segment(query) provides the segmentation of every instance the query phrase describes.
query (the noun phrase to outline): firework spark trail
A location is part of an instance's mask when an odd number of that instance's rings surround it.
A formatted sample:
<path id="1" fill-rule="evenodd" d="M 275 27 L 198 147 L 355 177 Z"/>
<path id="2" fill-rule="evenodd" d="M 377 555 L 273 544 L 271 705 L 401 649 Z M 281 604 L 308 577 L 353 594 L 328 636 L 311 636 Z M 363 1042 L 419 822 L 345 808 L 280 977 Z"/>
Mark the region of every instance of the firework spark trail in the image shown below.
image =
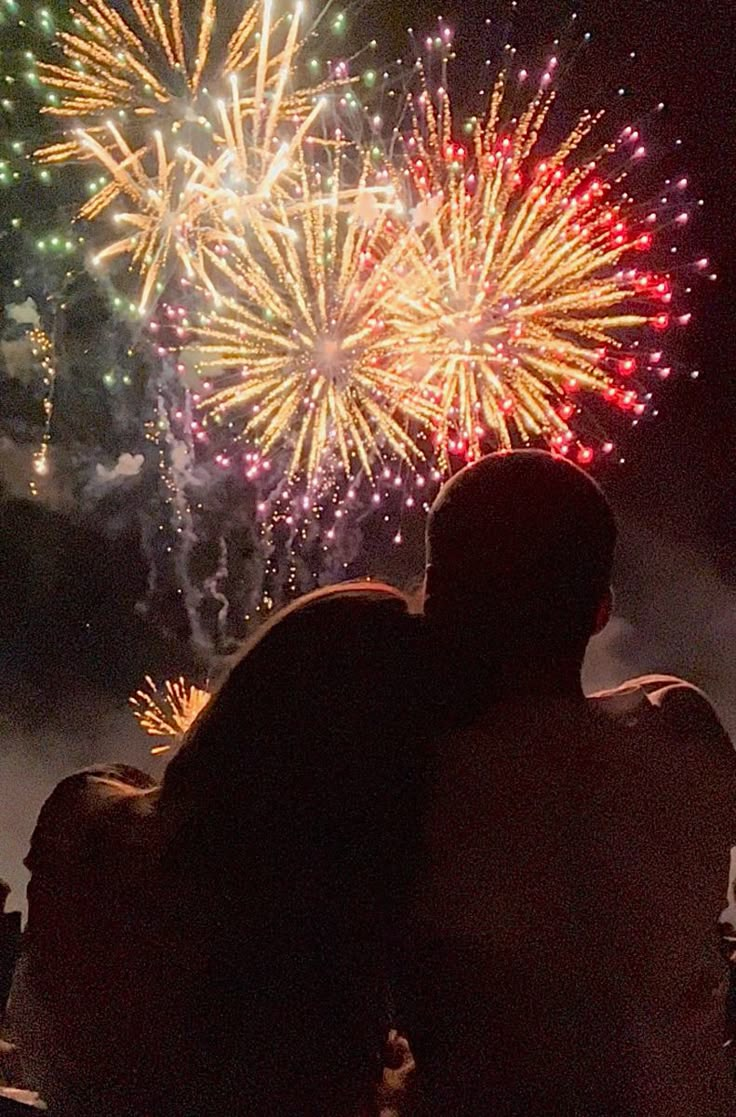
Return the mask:
<path id="1" fill-rule="evenodd" d="M 35 478 L 45 478 L 49 472 L 49 456 L 51 437 L 51 428 L 54 410 L 56 379 L 56 368 L 53 342 L 41 327 L 36 327 L 30 331 L 29 338 L 31 342 L 33 358 L 39 365 L 43 373 L 43 380 L 45 392 L 43 399 L 44 425 L 40 446 L 33 456 L 32 465 L 34 476 L 29 483 L 30 492 L 35 497 L 38 493 L 38 483 Z"/>
<path id="2" fill-rule="evenodd" d="M 184 424 L 185 439 L 176 436 L 172 428 L 169 409 L 162 393 L 158 394 L 157 403 L 159 435 L 166 449 L 161 470 L 167 492 L 167 502 L 170 508 L 170 524 L 173 534 L 173 559 L 177 578 L 189 622 L 192 645 L 206 660 L 213 651 L 212 641 L 202 622 L 201 611 L 203 592 L 193 581 L 191 571 L 191 559 L 194 548 L 198 542 L 191 508 L 187 492 L 194 463 L 191 440 L 191 417 L 188 403 Z"/>
<path id="3" fill-rule="evenodd" d="M 150 737 L 169 738 L 170 743 L 153 746 L 150 753 L 157 755 L 168 751 L 183 737 L 210 700 L 210 692 L 187 682 L 183 677 L 166 681 L 160 689 L 150 676 L 146 676 L 147 690 L 141 689 L 129 698 L 135 717 L 141 727 Z"/>

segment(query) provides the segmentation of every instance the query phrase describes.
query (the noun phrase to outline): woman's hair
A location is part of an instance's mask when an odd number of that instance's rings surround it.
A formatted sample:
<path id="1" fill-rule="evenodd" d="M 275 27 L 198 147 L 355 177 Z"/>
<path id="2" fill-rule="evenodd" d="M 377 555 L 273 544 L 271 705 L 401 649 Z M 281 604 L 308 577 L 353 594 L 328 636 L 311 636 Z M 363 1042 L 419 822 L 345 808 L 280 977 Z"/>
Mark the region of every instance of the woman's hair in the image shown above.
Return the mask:
<path id="1" fill-rule="evenodd" d="M 417 662 L 410 645 L 418 641 L 418 629 L 409 617 L 406 599 L 399 591 L 377 582 L 352 582 L 312 592 L 277 613 L 255 633 L 168 766 L 162 783 L 161 812 L 177 819 L 211 809 L 216 800 L 231 803 L 234 788 L 243 784 L 243 790 L 253 799 L 253 778 L 279 762 L 278 777 L 288 785 L 307 777 L 318 759 L 338 776 L 343 766 L 345 745 L 361 739 L 375 739 L 407 716 L 415 695 L 401 683 Z"/>
<path id="2" fill-rule="evenodd" d="M 378 1051 L 385 1016 L 375 978 L 385 961 L 381 955 L 395 910 L 400 906 L 411 864 L 422 730 L 418 702 L 425 692 L 421 684 L 420 621 L 409 615 L 404 596 L 389 587 L 371 583 L 350 583 L 308 595 L 275 616 L 251 641 L 167 768 L 161 794 L 161 815 L 171 830 L 168 861 L 175 878 L 191 884 L 190 897 L 212 896 L 221 930 L 214 929 L 212 971 L 219 972 L 233 1018 L 247 1009 L 254 1022 L 262 1012 L 272 1035 L 278 1033 L 279 1067 L 295 1060 L 305 1077 L 331 1050 L 336 1079 L 348 1072 L 351 1057 L 365 1060 L 367 1042 Z"/>

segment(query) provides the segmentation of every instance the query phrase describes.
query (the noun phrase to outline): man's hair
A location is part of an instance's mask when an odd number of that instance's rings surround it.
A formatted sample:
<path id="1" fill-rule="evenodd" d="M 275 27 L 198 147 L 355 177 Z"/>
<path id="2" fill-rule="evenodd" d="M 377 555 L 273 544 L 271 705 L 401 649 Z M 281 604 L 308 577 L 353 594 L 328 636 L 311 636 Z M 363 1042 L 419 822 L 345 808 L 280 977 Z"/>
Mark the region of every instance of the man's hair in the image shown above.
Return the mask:
<path id="1" fill-rule="evenodd" d="M 493 454 L 462 470 L 444 486 L 433 506 L 428 523 L 427 542 L 428 560 L 426 613 L 429 619 L 465 627 L 471 640 L 479 638 L 502 641 L 501 655 L 541 646 L 570 655 L 581 651 L 594 631 L 596 615 L 609 587 L 616 537 L 615 518 L 601 489 L 585 472 L 564 459 L 536 449 Z"/>

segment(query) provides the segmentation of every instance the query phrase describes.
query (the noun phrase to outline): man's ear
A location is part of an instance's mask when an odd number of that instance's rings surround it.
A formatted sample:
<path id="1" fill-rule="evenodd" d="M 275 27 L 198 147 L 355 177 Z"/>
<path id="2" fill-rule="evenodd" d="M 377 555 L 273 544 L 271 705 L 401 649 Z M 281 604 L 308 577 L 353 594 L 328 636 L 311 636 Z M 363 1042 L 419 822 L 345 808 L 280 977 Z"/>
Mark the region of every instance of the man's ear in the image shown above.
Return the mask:
<path id="1" fill-rule="evenodd" d="M 423 587 L 423 610 L 426 614 L 433 611 L 437 601 L 442 601 L 446 596 L 448 588 L 446 581 L 438 571 L 437 568 L 430 563 L 426 565 Z"/>
<path id="2" fill-rule="evenodd" d="M 606 626 L 610 620 L 613 612 L 613 591 L 609 588 L 606 592 L 599 605 L 595 616 L 594 635 L 599 634 Z"/>
<path id="3" fill-rule="evenodd" d="M 436 592 L 437 577 L 436 570 L 431 564 L 426 564 L 423 582 L 423 598 L 425 603 L 429 596 Z"/>

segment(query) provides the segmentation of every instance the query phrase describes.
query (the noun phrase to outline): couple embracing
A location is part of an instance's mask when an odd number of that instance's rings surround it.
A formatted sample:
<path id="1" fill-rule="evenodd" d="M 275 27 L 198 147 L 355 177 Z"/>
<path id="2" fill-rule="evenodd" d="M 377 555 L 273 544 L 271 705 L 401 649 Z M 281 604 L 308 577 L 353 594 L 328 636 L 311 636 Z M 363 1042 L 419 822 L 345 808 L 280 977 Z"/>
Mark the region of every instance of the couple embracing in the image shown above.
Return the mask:
<path id="1" fill-rule="evenodd" d="M 424 612 L 413 616 L 401 593 L 373 583 L 350 584 L 310 595 L 281 612 L 254 637 L 170 764 L 160 785 L 124 768 L 88 770 L 60 784 L 43 809 L 29 855 L 29 930 L 12 1006 L 29 1076 L 57 1114 L 201 1117 L 223 1113 L 280 1117 L 360 1117 L 377 1111 L 389 1029 L 407 1037 L 417 1066 L 396 1103 L 407 1116 L 727 1117 L 735 1111 L 723 1035 L 722 969 L 716 933 L 736 825 L 736 770 L 731 744 L 703 693 L 676 678 L 637 678 L 614 691 L 586 698 L 579 679 L 586 646 L 609 618 L 616 523 L 601 490 L 577 467 L 541 451 L 492 455 L 459 473 L 441 492 L 430 515 Z"/>

